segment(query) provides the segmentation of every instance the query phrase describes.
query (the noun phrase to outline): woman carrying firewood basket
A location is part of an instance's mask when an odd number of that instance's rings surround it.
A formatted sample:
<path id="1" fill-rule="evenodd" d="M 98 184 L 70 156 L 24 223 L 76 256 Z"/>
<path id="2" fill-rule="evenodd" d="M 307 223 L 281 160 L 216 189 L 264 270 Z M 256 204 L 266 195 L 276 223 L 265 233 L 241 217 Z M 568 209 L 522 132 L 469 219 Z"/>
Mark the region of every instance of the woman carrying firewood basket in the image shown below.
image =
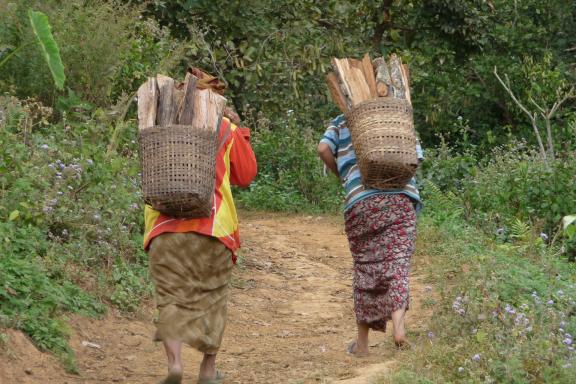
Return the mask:
<path id="1" fill-rule="evenodd" d="M 409 274 L 410 260 L 415 248 L 416 230 L 416 211 L 422 206 L 413 176 L 422 155 L 412 124 L 412 112 L 407 77 L 407 68 L 403 68 L 398 57 L 392 54 L 389 65 L 382 57 L 372 62 L 367 54 L 363 60 L 344 59 L 332 61 L 335 72 L 328 75 L 327 80 L 333 98 L 344 113 L 330 122 L 318 146 L 318 155 L 328 168 L 339 177 L 346 193 L 344 214 L 346 231 L 353 260 L 354 278 L 353 282 L 354 304 L 357 326 L 357 338 L 346 347 L 349 354 L 359 357 L 369 355 L 369 330 L 385 331 L 387 321 L 392 319 L 394 343 L 399 348 L 409 347 L 405 331 L 404 318 L 409 306 Z"/>
<path id="2" fill-rule="evenodd" d="M 256 159 L 249 142 L 250 131 L 246 128 L 241 128 L 231 121 L 237 119 L 235 112 L 223 108 L 224 114 L 231 118 L 216 118 L 209 125 L 216 125 L 216 121 L 221 121 L 217 134 L 215 149 L 215 180 L 207 180 L 213 188 L 208 192 L 212 197 L 207 206 L 208 214 L 204 217 L 189 218 L 185 215 L 174 215 L 163 213 L 147 204 L 145 210 L 145 223 L 144 246 L 149 255 L 151 276 L 155 286 L 158 312 L 155 340 L 163 342 L 168 362 L 168 376 L 159 383 L 163 384 L 178 384 L 182 382 L 183 366 L 181 359 L 182 343 L 187 344 L 204 354 L 199 371 L 198 384 L 217 384 L 222 382 L 223 376 L 216 368 L 216 356 L 222 340 L 227 318 L 227 307 L 232 269 L 235 259 L 235 252 L 240 246 L 237 217 L 231 191 L 231 185 L 246 187 L 251 183 L 257 172 Z M 186 78 L 196 82 L 188 88 L 193 93 L 207 88 L 216 97 L 223 92 L 223 84 L 213 77 L 193 67 Z M 157 130 L 183 127 L 184 113 L 180 112 L 180 118 L 172 118 L 180 126 L 152 127 Z M 159 90 L 153 85 L 145 84 L 143 89 Z M 187 144 L 194 145 L 194 140 L 184 140 Z M 193 114 L 201 113 L 204 109 L 196 109 Z M 185 182 L 181 176 L 177 183 Z M 185 95 L 179 99 L 187 100 Z"/>

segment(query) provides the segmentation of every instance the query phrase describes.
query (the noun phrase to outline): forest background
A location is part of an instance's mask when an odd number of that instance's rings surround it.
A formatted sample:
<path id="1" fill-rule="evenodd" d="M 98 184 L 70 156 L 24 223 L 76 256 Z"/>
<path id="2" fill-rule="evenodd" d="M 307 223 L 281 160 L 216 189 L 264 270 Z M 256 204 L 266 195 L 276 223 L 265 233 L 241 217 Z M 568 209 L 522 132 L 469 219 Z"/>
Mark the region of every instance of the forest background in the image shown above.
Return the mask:
<path id="1" fill-rule="evenodd" d="M 147 76 L 160 72 L 181 80 L 187 65 L 198 66 L 227 81 L 227 98 L 253 132 L 252 141 L 259 163 L 259 175 L 248 191 L 235 191 L 241 209 L 339 214 L 343 194 L 336 178 L 326 177 L 314 149 L 328 121 L 338 114 L 323 80 L 333 57 L 360 57 L 367 51 L 374 57 L 395 52 L 410 66 L 416 127 L 427 152 L 418 176 L 426 206 L 419 225 L 439 239 L 438 264 L 430 270 L 432 278 L 443 279 L 443 267 L 462 264 L 478 266 L 446 285 L 443 298 L 434 304 L 437 331 L 444 336 L 397 373 L 396 381 L 444 382 L 465 377 L 472 382 L 567 381 L 574 373 L 572 335 L 576 333 L 575 274 L 576 231 L 573 223 L 576 210 L 576 105 L 575 100 L 576 4 L 570 0 L 381 0 L 342 1 L 280 0 L 216 1 L 212 0 L 130 1 L 82 0 L 9 0 L 0 2 L 0 98 L 0 327 L 22 329 L 42 348 L 55 352 L 72 372 L 75 360 L 66 340 L 65 312 L 77 312 L 96 317 L 110 305 L 131 312 L 151 293 L 142 249 L 142 212 L 139 191 L 135 91 Z M 64 66 L 65 82 L 60 90 L 28 17 L 30 9 L 46 13 Z M 462 367 L 461 355 L 471 356 L 470 367 Z"/>

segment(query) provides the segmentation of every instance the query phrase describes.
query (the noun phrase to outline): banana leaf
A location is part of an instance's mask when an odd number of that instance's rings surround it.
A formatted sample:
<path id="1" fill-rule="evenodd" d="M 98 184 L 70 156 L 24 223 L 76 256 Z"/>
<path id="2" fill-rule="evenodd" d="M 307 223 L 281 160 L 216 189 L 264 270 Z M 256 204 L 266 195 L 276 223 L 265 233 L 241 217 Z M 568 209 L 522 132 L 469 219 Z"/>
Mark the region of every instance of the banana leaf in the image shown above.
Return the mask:
<path id="1" fill-rule="evenodd" d="M 64 71 L 64 66 L 61 59 L 60 52 L 57 42 L 54 40 L 48 18 L 44 13 L 37 11 L 29 10 L 28 14 L 32 28 L 42 50 L 47 63 L 50 70 L 56 86 L 59 90 L 63 90 L 64 84 L 66 77 Z"/>

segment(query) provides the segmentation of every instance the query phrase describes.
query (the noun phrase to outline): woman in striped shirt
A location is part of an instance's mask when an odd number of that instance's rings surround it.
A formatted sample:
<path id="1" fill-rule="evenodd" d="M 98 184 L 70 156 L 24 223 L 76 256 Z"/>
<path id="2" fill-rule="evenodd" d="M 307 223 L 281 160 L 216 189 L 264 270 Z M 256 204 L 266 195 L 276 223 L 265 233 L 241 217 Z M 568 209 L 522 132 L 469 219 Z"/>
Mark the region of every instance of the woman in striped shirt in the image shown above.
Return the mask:
<path id="1" fill-rule="evenodd" d="M 344 214 L 346 231 L 354 263 L 354 305 L 358 332 L 356 341 L 348 346 L 348 352 L 356 356 L 364 356 L 368 354 L 368 338 L 370 329 L 385 332 L 387 320 L 392 320 L 394 341 L 397 347 L 408 346 L 405 335 L 404 318 L 409 306 L 409 287 L 408 283 L 410 260 L 414 250 L 416 235 L 416 211 L 420 209 L 421 202 L 414 178 L 403 189 L 391 190 L 383 190 L 368 188 L 363 185 L 356 160 L 356 156 L 344 116 L 341 115 L 331 121 L 318 146 L 318 154 L 327 167 L 339 177 L 346 194 Z M 422 160 L 422 150 L 417 143 L 418 158 Z"/>

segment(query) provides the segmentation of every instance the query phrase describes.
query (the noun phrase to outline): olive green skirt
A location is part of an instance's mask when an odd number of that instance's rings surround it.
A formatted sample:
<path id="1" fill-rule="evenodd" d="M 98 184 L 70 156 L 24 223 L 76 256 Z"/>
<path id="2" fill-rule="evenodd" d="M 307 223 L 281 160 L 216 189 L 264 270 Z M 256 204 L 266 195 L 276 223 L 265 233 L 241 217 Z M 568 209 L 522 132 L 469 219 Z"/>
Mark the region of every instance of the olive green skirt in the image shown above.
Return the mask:
<path id="1" fill-rule="evenodd" d="M 204 353 L 213 354 L 218 351 L 222 340 L 227 318 L 227 304 L 229 296 L 229 286 L 233 264 L 230 250 L 215 238 L 190 232 L 188 233 L 164 233 L 155 238 L 151 243 L 149 252 L 151 276 L 155 285 L 158 314 L 155 341 L 175 340 L 183 342 Z"/>

